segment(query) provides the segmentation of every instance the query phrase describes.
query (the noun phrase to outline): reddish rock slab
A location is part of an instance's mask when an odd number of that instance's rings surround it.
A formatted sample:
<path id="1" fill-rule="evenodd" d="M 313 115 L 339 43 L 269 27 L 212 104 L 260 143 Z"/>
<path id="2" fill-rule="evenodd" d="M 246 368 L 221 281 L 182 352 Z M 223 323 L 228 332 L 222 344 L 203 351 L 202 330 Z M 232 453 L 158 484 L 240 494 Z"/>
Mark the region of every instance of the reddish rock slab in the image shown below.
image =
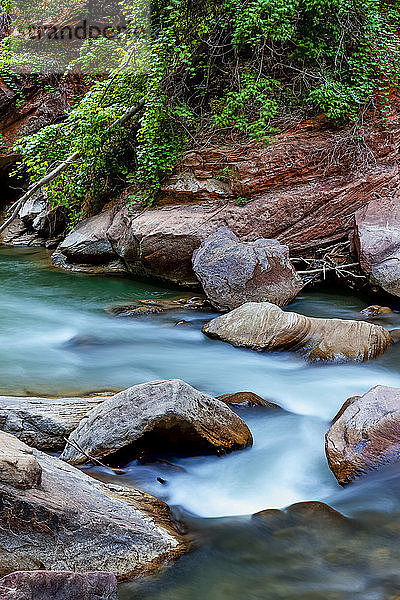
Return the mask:
<path id="1" fill-rule="evenodd" d="M 66 571 L 57 572 L 53 571 L 20 571 L 7 575 L 0 580 L 0 600 L 117 600 L 117 583 L 115 575 L 109 572 L 91 572 L 81 573 Z"/>
<path id="2" fill-rule="evenodd" d="M 335 417 L 332 425 L 326 435 L 325 450 L 329 466 L 340 484 L 344 485 L 364 476 L 389 464 L 400 462 L 400 389 L 386 386 L 376 386 L 362 396 L 356 396 L 348 399 Z"/>
<path id="3" fill-rule="evenodd" d="M 368 276 L 372 284 L 381 288 L 387 292 L 396 296 L 400 296 L 400 198 L 397 194 L 395 197 L 386 197 L 371 201 L 368 205 L 357 211 L 355 218 L 355 225 L 353 239 L 353 243 L 359 258 L 361 267 Z"/>

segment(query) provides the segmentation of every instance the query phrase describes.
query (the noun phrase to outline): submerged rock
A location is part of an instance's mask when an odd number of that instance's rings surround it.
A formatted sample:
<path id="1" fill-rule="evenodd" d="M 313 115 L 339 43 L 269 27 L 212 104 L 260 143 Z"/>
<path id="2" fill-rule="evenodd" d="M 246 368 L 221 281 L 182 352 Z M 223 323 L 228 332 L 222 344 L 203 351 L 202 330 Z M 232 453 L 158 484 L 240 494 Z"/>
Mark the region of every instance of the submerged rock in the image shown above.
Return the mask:
<path id="1" fill-rule="evenodd" d="M 361 316 L 366 319 L 372 319 L 379 318 L 377 319 L 386 318 L 391 318 L 397 315 L 389 307 L 377 305 L 371 305 L 360 311 Z"/>
<path id="2" fill-rule="evenodd" d="M 19 571 L 29 571 L 39 569 L 59 571 L 111 571 L 120 580 L 151 571 L 157 566 L 182 554 L 188 547 L 176 529 L 168 507 L 165 503 L 136 489 L 101 483 L 68 464 L 36 450 L 32 450 L 8 434 L 0 433 L 0 448 L 11 453 L 11 461 L 19 461 L 22 451 L 40 466 L 41 472 L 41 482 L 36 478 L 26 489 L 21 490 L 14 476 L 12 463 L 3 469 L 0 484 L 0 518 L 3 525 L 0 529 L 0 576 Z M 10 437 L 19 446 L 10 450 Z"/>
<path id="3" fill-rule="evenodd" d="M 359 257 L 361 267 L 368 276 L 372 284 L 380 287 L 387 292 L 396 296 L 400 296 L 400 199 L 396 196 L 372 200 L 369 204 L 356 212 L 353 242 Z"/>
<path id="4" fill-rule="evenodd" d="M 88 398 L 29 398 L 0 396 L 0 429 L 14 435 L 28 445 L 41 450 L 53 451 L 62 450 L 65 445 L 65 439 L 74 430 L 85 415 L 92 409 L 106 400 L 107 396 L 102 395 Z"/>
<path id="5" fill-rule="evenodd" d="M 95 572 L 79 573 L 68 571 L 19 571 L 3 577 L 0 581 L 0 600 L 117 600 L 117 582 L 114 574 L 109 572 Z"/>
<path id="6" fill-rule="evenodd" d="M 231 404 L 239 406 L 244 406 L 248 407 L 261 406 L 282 410 L 280 406 L 270 401 L 264 399 L 256 394 L 252 392 L 235 392 L 237 393 L 225 394 L 221 395 L 216 398 L 227 404 Z"/>
<path id="7" fill-rule="evenodd" d="M 227 314 L 218 317 L 205 324 L 202 330 L 207 336 L 227 342 L 233 345 L 263 351 L 286 350 L 300 351 L 308 360 L 361 361 L 372 359 L 383 353 L 392 343 L 391 333 L 382 327 L 361 321 L 307 317 L 296 313 L 284 311 L 277 306 L 269 303 L 252 303 L 248 302 Z"/>
<path id="8" fill-rule="evenodd" d="M 352 520 L 346 517 L 325 503 L 318 501 L 297 502 L 283 510 L 273 509 L 264 510 L 254 514 L 252 518 L 256 524 L 262 527 L 267 533 L 276 535 L 279 531 L 290 533 L 292 529 L 294 533 L 298 533 L 302 529 L 304 533 L 320 532 L 321 535 L 328 529 L 340 532 L 350 528 L 352 524 Z"/>
<path id="9" fill-rule="evenodd" d="M 171 299 L 151 299 L 137 300 L 131 304 L 112 305 L 105 308 L 105 311 L 109 314 L 121 317 L 133 317 L 151 314 L 156 314 L 172 310 L 186 309 L 195 310 L 201 310 L 210 306 L 204 297 L 194 296 L 192 297 L 182 297 Z"/>
<path id="10" fill-rule="evenodd" d="M 134 386 L 113 396 L 91 411 L 71 435 L 61 458 L 73 464 L 81 464 L 88 459 L 79 449 L 91 457 L 99 459 L 125 451 L 130 459 L 149 455 L 178 454 L 191 455 L 212 453 L 216 454 L 229 452 L 252 445 L 252 436 L 246 424 L 230 409 L 222 402 L 200 392 L 183 381 L 177 380 L 160 380 Z"/>
<path id="11" fill-rule="evenodd" d="M 192 261 L 194 271 L 199 280 L 208 299 L 213 306 L 219 310 L 224 311 L 231 310 L 248 301 L 268 301 L 281 306 L 289 304 L 303 287 L 303 283 L 290 261 L 288 248 L 273 239 L 258 239 L 253 242 L 241 242 L 237 236 L 227 227 L 220 227 L 217 231 L 203 240 L 199 249 L 195 250 Z"/>
<path id="12" fill-rule="evenodd" d="M 332 425 L 326 435 L 325 450 L 329 466 L 340 484 L 344 485 L 386 465 L 400 461 L 400 389 L 386 386 L 376 386 L 362 396 L 356 396 L 348 399 L 335 417 Z"/>

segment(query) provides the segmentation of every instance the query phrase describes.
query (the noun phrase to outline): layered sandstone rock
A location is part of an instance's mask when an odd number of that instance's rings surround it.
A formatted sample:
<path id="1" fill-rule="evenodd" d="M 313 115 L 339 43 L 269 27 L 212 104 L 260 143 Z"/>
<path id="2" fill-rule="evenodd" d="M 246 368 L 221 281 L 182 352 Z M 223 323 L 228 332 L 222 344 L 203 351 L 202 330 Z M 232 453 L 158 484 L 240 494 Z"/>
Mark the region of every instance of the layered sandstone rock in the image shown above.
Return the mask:
<path id="1" fill-rule="evenodd" d="M 220 454 L 247 447 L 252 444 L 252 436 L 247 426 L 226 404 L 199 391 L 180 380 L 160 380 L 134 386 L 115 395 L 91 411 L 71 435 L 61 458 L 72 464 L 79 464 L 85 462 L 88 456 L 98 459 L 126 451 L 128 458 L 174 454 L 192 455 L 213 453 Z"/>
<path id="2" fill-rule="evenodd" d="M 193 269 L 200 282 L 209 301 L 216 308 L 222 311 L 231 310 L 250 300 L 254 302 L 267 301 L 282 306 L 289 304 L 303 287 L 303 283 L 290 262 L 288 248 L 275 240 L 259 239 L 252 242 L 241 242 L 231 230 L 226 227 L 222 227 L 202 241 L 200 248 L 195 251 L 192 259 Z"/>
<path id="3" fill-rule="evenodd" d="M 362 396 L 356 396 L 348 399 L 344 404 L 334 419 L 331 427 L 327 433 L 325 447 L 328 463 L 339 483 L 344 485 L 386 465 L 400 461 L 400 389 L 383 386 L 376 386 Z"/>
<path id="4" fill-rule="evenodd" d="M 396 296 L 400 296 L 400 198 L 397 194 L 392 197 L 377 198 L 358 211 L 355 216 L 355 225 L 353 242 L 359 258 L 361 267 L 369 277 L 372 284 L 381 288 L 387 292 Z"/>
<path id="5" fill-rule="evenodd" d="M 167 560 L 175 559 L 186 550 L 187 545 L 176 529 L 168 507 L 165 503 L 136 489 L 101 483 L 62 461 L 35 450 L 30 449 L 12 436 L 0 432 L 0 451 L 11 457 L 7 464 L 2 460 L 0 487 L 0 520 L 3 525 L 0 529 L 0 576 L 19 571 L 44 570 L 67 571 L 108 571 L 114 573 L 119 580 L 150 571 Z M 21 454 L 25 454 L 40 470 L 42 479 L 30 477 L 21 490 L 20 478 L 15 476 L 15 464 L 21 472 L 20 461 Z"/>
<path id="6" fill-rule="evenodd" d="M 19 571 L 3 577 L 0 581 L 0 600 L 113 600 L 117 600 L 117 583 L 114 573 L 96 572 L 78 573 L 67 571 L 42 571 Z"/>
<path id="7" fill-rule="evenodd" d="M 23 442 L 28 445 L 41 450 L 54 451 L 62 450 L 65 445 L 65 439 L 72 432 L 87 413 L 106 399 L 105 395 L 86 398 L 29 398 L 0 396 L 0 430 L 13 434 Z"/>
<path id="8" fill-rule="evenodd" d="M 104 273 L 112 260 L 122 261 L 127 270 L 135 276 L 151 276 L 182 286 L 197 286 L 197 281 L 191 263 L 192 255 L 206 237 L 225 225 L 244 243 L 262 238 L 275 239 L 289 247 L 291 255 L 309 256 L 326 243 L 345 238 L 353 229 L 353 214 L 375 198 L 395 198 L 400 183 L 397 162 L 397 151 L 400 128 L 395 107 L 385 129 L 372 119 L 365 127 L 365 144 L 374 160 L 367 164 L 349 128 L 334 129 L 320 116 L 293 130 L 278 135 L 268 147 L 253 143 L 227 149 L 214 144 L 211 148 L 189 152 L 175 172 L 165 183 L 156 207 L 114 210 L 110 211 L 112 223 L 106 226 L 104 238 L 110 242 L 113 252 L 113 259 L 108 255 L 101 258 Z M 75 244 L 75 239 L 69 236 L 57 256 L 57 265 L 78 270 L 99 270 L 99 253 L 92 251 L 90 228 L 97 229 L 97 221 L 89 220 L 80 232 L 83 236 L 79 248 Z M 249 201 L 244 207 L 235 202 L 240 195 Z"/>
<path id="9" fill-rule="evenodd" d="M 277 306 L 266 302 L 260 303 L 249 302 L 226 314 L 216 318 L 205 324 L 202 330 L 207 336 L 227 342 L 233 345 L 264 351 L 285 350 L 300 351 L 308 360 L 355 361 L 362 361 L 374 358 L 386 351 L 393 341 L 389 332 L 382 327 L 361 321 L 334 319 L 313 318 L 290 312 L 284 311 Z"/>

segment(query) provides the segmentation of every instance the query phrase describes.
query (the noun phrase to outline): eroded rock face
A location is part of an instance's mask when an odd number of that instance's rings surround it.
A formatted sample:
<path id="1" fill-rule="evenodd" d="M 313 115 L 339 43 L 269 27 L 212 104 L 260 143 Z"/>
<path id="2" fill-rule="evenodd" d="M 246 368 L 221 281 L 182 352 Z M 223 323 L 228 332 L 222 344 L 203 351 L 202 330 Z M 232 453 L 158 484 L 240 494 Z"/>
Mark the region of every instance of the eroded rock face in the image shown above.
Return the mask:
<path id="1" fill-rule="evenodd" d="M 303 287 L 302 281 L 296 274 L 294 267 L 290 262 L 288 248 L 275 240 L 259 239 L 252 242 L 241 242 L 237 236 L 227 227 L 222 227 L 202 241 L 200 248 L 194 251 L 192 261 L 194 271 L 199 280 L 208 299 L 213 306 L 219 310 L 224 311 L 231 310 L 248 301 L 268 301 L 281 306 L 289 304 Z"/>
<path id="2" fill-rule="evenodd" d="M 368 205 L 357 211 L 355 218 L 355 224 L 353 242 L 359 258 L 361 267 L 369 277 L 372 284 L 381 288 L 387 292 L 396 296 L 400 296 L 400 197 L 396 195 L 392 197 L 387 197 L 373 200 Z"/>
<path id="3" fill-rule="evenodd" d="M 227 342 L 233 345 L 264 351 L 283 350 L 300 351 L 308 360 L 361 361 L 372 359 L 383 353 L 392 343 L 391 333 L 382 327 L 361 321 L 334 319 L 313 318 L 290 312 L 284 311 L 277 306 L 266 302 L 258 303 L 249 302 L 230 312 L 214 319 L 204 325 L 202 330 L 207 336 Z"/>
<path id="4" fill-rule="evenodd" d="M 42 470 L 40 465 L 33 454 L 32 449 L 16 438 L 8 433 L 0 432 L 0 485 L 10 485 L 19 489 L 28 489 L 40 485 L 42 476 Z"/>
<path id="5" fill-rule="evenodd" d="M 98 572 L 89 572 L 85 573 L 45 571 L 19 571 L 3 577 L 0 581 L 0 600 L 113 600 L 117 600 L 117 582 L 114 573 Z"/>
<path id="6" fill-rule="evenodd" d="M 362 396 L 356 396 L 348 399 L 344 404 L 334 419 L 331 427 L 326 435 L 325 450 L 329 466 L 340 484 L 345 485 L 363 476 L 388 464 L 399 462 L 400 458 L 400 389 L 383 386 L 376 386 Z"/>
<path id="7" fill-rule="evenodd" d="M 89 398 L 25 398 L 0 396 L 0 429 L 14 435 L 26 444 L 41 450 L 53 451 L 62 450 L 65 445 L 65 438 L 76 428 L 83 417 L 92 409 L 105 400 L 106 396 L 97 396 Z"/>
<path id="8" fill-rule="evenodd" d="M 79 447 L 91 457 L 102 458 L 125 451 L 130 458 L 171 454 L 184 454 L 189 455 L 215 453 L 224 453 L 243 448 L 252 444 L 252 436 L 245 423 L 230 409 L 222 402 L 200 392 L 181 380 L 160 380 L 134 386 L 112 397 L 91 411 L 71 435 L 61 458 L 72 464 L 79 464 L 86 461 L 87 457 L 79 451 Z"/>
<path id="9" fill-rule="evenodd" d="M 106 236 L 113 249 L 113 260 L 121 261 L 133 276 L 150 276 L 184 287 L 194 287 L 199 284 L 191 265 L 192 254 L 207 237 L 223 226 L 227 227 L 243 242 L 252 242 L 261 238 L 275 239 L 288 246 L 292 256 L 309 256 L 324 244 L 344 238 L 351 232 L 353 225 L 351 215 L 377 197 L 395 198 L 400 184 L 397 160 L 400 125 L 397 117 L 392 116 L 385 130 L 372 121 L 365 129 L 366 141 L 376 161 L 372 167 L 357 163 L 356 145 L 349 129 L 333 129 L 321 118 L 316 118 L 292 131 L 276 136 L 273 143 L 266 147 L 254 143 L 233 148 L 217 148 L 188 152 L 176 172 L 165 183 L 156 207 L 112 211 L 112 222 L 107 229 Z M 87 259 L 91 245 L 90 228 L 98 226 L 94 220 L 86 222 L 87 229 L 79 231 L 87 237 L 87 252 L 82 252 L 85 239 L 81 238 L 80 252 L 72 243 L 74 239 L 69 236 L 57 256 L 57 265 L 76 270 L 99 271 L 99 264 Z M 238 206 L 235 201 L 239 195 L 250 201 L 244 206 Z M 107 269 L 111 257 L 103 256 L 103 269 Z"/>
<path id="10" fill-rule="evenodd" d="M 60 571 L 110 571 L 120 580 L 150 571 L 167 560 L 175 559 L 186 550 L 187 545 L 176 529 L 168 507 L 165 503 L 136 489 L 100 483 L 74 467 L 34 449 L 30 457 L 40 465 L 42 476 L 40 484 L 22 490 L 18 487 L 11 468 L 9 478 L 2 476 L 0 483 L 0 519 L 3 526 L 0 530 L 0 576 L 19 571 L 28 571 L 40 569 Z M 7 434 L 0 433 L 1 449 L 5 452 L 4 437 L 13 438 Z M 13 450 L 13 457 L 19 460 L 20 450 Z M 23 445 L 20 441 L 14 438 L 14 444 Z"/>

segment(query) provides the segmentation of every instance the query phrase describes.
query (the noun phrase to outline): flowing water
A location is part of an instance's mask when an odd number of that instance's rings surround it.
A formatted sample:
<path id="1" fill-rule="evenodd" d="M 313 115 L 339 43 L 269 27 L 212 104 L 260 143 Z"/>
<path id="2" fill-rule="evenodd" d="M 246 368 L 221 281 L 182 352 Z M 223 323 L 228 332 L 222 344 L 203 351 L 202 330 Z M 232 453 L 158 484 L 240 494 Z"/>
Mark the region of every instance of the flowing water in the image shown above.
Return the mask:
<path id="1" fill-rule="evenodd" d="M 105 306 L 141 298 L 171 298 L 181 293 L 163 286 L 129 280 L 73 274 L 50 269 L 44 250 L 0 248 L 0 276 L 2 293 L 0 299 L 0 393 L 10 395 L 79 395 L 87 392 L 122 389 L 135 384 L 161 378 L 180 378 L 210 395 L 250 390 L 281 405 L 284 412 L 257 407 L 237 410 L 253 432 L 254 447 L 222 457 L 200 457 L 176 459 L 169 463 L 142 465 L 133 460 L 122 474 L 111 477 L 115 483 L 134 485 L 167 501 L 185 518 L 191 531 L 196 531 L 194 551 L 154 576 L 121 586 L 121 600 L 199 600 L 207 597 L 213 600 L 327 600 L 389 600 L 400 599 L 400 478 L 395 468 L 341 490 L 326 464 L 323 438 L 330 421 L 347 397 L 362 394 L 376 384 L 400 386 L 400 345 L 391 348 L 386 355 L 371 363 L 339 365 L 307 365 L 300 356 L 283 353 L 264 354 L 240 349 L 206 338 L 200 331 L 202 324 L 216 314 L 181 310 L 139 319 L 114 318 L 106 315 Z M 273 537 L 248 516 L 263 509 L 280 508 L 304 500 L 322 500 L 357 521 L 357 532 L 326 531 L 324 535 L 310 536 L 301 531 Z M 369 301 L 346 291 L 326 293 L 305 293 L 289 308 L 313 316 L 353 318 Z M 95 467 L 87 470 L 97 477 L 110 480 L 110 475 Z M 389 328 L 400 327 L 400 315 L 387 324 Z M 190 321 L 184 326 L 175 326 L 179 320 Z"/>

